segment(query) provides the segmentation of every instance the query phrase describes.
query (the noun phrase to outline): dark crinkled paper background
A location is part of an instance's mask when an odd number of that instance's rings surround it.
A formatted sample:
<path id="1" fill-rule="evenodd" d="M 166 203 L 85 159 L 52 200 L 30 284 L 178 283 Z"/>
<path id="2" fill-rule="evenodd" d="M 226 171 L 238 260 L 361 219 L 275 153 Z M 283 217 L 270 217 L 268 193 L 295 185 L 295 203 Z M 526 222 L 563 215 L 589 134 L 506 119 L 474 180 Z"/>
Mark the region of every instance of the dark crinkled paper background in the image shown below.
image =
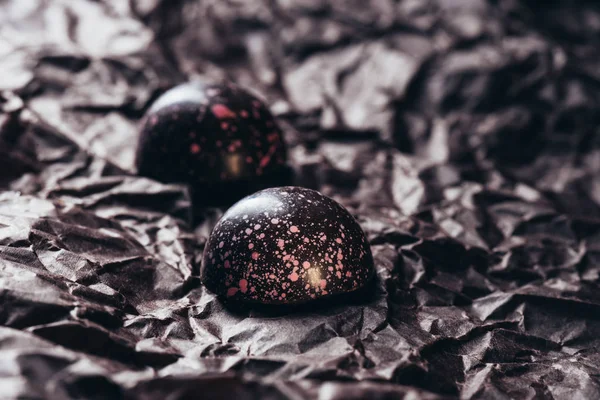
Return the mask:
<path id="1" fill-rule="evenodd" d="M 0 0 L 0 182 L 0 297 L 0 399 L 185 399 L 190 398 L 322 399 L 383 398 L 428 399 L 587 399 L 600 398 L 600 8 L 594 1 L 472 0 L 203 0 Z M 285 315 L 230 311 L 201 286 L 196 277 L 204 242 L 223 210 L 202 209 L 195 225 L 190 222 L 190 201 L 185 188 L 136 177 L 133 168 L 136 124 L 150 103 L 168 87 L 198 76 L 228 77 L 261 93 L 280 120 L 286 135 L 297 184 L 321 190 L 351 209 L 371 241 L 379 278 L 375 294 L 362 304 L 339 305 Z"/>

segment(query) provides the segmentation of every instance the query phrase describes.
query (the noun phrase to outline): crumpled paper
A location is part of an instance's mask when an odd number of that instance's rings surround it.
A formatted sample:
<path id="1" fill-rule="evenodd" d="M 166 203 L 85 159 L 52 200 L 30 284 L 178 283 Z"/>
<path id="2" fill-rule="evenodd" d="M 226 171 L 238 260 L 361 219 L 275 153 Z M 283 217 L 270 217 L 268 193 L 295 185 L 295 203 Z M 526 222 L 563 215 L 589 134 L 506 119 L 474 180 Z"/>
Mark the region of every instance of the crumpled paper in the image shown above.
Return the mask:
<path id="1" fill-rule="evenodd" d="M 417 399 L 567 399 L 600 397 L 600 285 L 600 120 L 599 72 L 600 11 L 593 2 L 390 0 L 351 1 L 287 0 L 242 2 L 210 1 L 6 0 L 0 7 L 0 291 L 0 397 L 8 399 L 184 399 L 188 398 L 325 399 L 394 398 Z M 154 99 L 167 88 L 198 76 L 228 77 L 261 93 L 284 128 L 296 184 L 320 190 L 345 205 L 359 220 L 372 246 L 378 278 L 370 295 L 348 304 L 333 303 L 287 312 L 230 308 L 204 289 L 197 278 L 203 245 L 224 208 L 193 209 L 187 188 L 136 177 L 133 162 L 137 122 Z"/>

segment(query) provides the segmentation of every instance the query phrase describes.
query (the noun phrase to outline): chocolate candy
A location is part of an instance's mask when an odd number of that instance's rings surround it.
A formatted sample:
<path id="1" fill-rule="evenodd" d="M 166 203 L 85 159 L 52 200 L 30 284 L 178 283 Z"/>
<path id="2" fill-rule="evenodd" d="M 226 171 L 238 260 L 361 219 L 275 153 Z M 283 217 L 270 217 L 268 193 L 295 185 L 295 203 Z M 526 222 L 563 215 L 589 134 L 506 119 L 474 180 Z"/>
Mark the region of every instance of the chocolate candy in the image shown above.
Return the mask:
<path id="1" fill-rule="evenodd" d="M 338 203 L 316 191 L 298 187 L 278 187 L 264 190 L 242 199 L 228 210 L 214 228 L 204 250 L 201 278 L 206 287 L 218 295 L 228 299 L 269 304 L 297 304 L 329 296 L 355 291 L 363 287 L 373 275 L 374 267 L 371 250 L 364 233 L 359 225 L 349 212 Z"/>
<path id="2" fill-rule="evenodd" d="M 241 184 L 247 195 L 257 188 L 254 184 L 261 181 L 268 186 L 270 176 L 280 171 L 286 162 L 286 152 L 282 134 L 269 110 L 254 96 L 232 83 L 193 82 L 178 86 L 166 92 L 151 106 L 142 123 L 136 158 L 138 173 L 166 183 L 185 183 L 191 185 L 200 201 L 219 200 L 220 195 L 237 190 L 232 184 Z"/>

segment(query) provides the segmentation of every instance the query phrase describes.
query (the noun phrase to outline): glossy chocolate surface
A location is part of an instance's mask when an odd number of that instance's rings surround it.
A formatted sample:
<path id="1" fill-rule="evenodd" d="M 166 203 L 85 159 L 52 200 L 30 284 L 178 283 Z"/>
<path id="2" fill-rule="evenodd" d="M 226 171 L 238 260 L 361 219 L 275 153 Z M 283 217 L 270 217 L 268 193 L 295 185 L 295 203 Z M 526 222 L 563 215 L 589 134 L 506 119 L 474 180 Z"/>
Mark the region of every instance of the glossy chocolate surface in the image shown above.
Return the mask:
<path id="1" fill-rule="evenodd" d="M 180 85 L 164 93 L 147 112 L 141 126 L 136 158 L 138 173 L 166 183 L 186 183 L 195 188 L 208 188 L 229 183 L 258 181 L 281 169 L 286 163 L 286 150 L 281 131 L 270 112 L 261 101 L 247 91 L 232 83 L 193 82 Z"/>
<path id="2" fill-rule="evenodd" d="M 241 200 L 228 210 L 215 227 L 205 248 L 201 273 L 203 282 L 208 289 L 225 298 L 267 304 L 297 304 L 328 296 L 351 292 L 362 288 L 373 275 L 374 269 L 370 247 L 360 226 L 348 211 L 335 201 L 314 190 L 297 187 L 282 187 L 263 190 Z"/>

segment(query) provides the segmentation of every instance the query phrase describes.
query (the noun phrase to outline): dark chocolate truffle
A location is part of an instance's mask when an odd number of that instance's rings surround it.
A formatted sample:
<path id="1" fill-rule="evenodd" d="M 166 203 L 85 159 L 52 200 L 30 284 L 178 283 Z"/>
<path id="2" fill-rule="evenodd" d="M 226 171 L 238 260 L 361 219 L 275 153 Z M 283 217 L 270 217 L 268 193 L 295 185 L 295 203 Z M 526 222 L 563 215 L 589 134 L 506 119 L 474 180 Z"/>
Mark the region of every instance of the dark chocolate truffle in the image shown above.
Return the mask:
<path id="1" fill-rule="evenodd" d="M 262 102 L 245 90 L 232 83 L 193 82 L 180 85 L 168 91 L 156 100 L 142 121 L 136 158 L 138 173 L 166 183 L 187 183 L 202 196 L 213 197 L 218 194 L 207 190 L 226 191 L 230 189 L 226 184 L 234 182 L 253 182 L 281 170 L 286 161 L 286 152 L 282 133 L 272 115 Z"/>
<path id="2" fill-rule="evenodd" d="M 270 304 L 297 304 L 328 296 L 352 292 L 364 287 L 374 274 L 374 264 L 369 244 L 362 229 L 349 212 L 338 203 L 316 191 L 298 187 L 280 187 L 263 190 L 241 200 L 230 208 L 216 225 L 206 245 L 201 272 L 202 281 L 207 288 L 221 297 L 242 301 Z"/>

